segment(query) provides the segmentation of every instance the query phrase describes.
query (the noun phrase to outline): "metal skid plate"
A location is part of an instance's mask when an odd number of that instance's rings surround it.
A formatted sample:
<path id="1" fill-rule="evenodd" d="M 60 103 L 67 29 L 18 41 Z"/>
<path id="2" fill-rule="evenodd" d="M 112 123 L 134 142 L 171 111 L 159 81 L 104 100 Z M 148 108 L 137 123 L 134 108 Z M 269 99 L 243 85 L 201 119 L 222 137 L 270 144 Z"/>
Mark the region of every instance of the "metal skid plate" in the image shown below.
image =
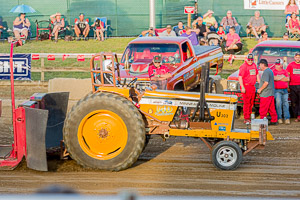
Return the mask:
<path id="1" fill-rule="evenodd" d="M 45 107 L 42 109 L 45 109 L 49 111 L 49 113 L 46 132 L 46 147 L 47 149 L 51 148 L 60 147 L 60 142 L 63 138 L 63 131 L 64 121 L 66 117 L 67 109 L 68 105 L 69 93 L 67 92 L 62 92 L 58 93 L 47 93 L 44 97 L 42 101 L 43 101 Z"/>
<path id="2" fill-rule="evenodd" d="M 26 137 L 27 155 L 26 159 L 27 163 L 27 167 L 35 170 L 42 171 L 48 171 L 45 140 L 46 136 L 46 130 L 48 115 L 48 111 L 46 110 L 36 109 L 25 107 L 26 123 Z"/>

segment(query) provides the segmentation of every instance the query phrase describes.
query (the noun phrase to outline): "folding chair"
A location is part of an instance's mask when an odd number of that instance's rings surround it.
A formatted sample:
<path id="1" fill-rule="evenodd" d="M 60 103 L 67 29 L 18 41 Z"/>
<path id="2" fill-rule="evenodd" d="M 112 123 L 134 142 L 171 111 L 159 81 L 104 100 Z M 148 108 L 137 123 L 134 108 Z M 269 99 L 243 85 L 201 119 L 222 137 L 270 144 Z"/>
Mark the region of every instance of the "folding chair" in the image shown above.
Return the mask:
<path id="1" fill-rule="evenodd" d="M 36 40 L 38 40 L 41 35 L 42 32 L 44 32 L 48 31 L 49 35 L 49 41 L 51 38 L 51 31 L 52 33 L 51 24 L 51 20 L 45 20 L 37 21 L 36 19 Z"/>
<path id="2" fill-rule="evenodd" d="M 111 25 L 107 25 L 107 18 L 105 17 L 96 17 L 94 20 L 94 24 L 98 18 L 102 23 L 102 25 L 104 29 L 103 34 L 104 32 L 104 39 L 108 38 L 107 37 L 107 31 L 110 26 Z M 94 35 L 94 40 L 96 37 L 96 26 L 93 27 Z"/>

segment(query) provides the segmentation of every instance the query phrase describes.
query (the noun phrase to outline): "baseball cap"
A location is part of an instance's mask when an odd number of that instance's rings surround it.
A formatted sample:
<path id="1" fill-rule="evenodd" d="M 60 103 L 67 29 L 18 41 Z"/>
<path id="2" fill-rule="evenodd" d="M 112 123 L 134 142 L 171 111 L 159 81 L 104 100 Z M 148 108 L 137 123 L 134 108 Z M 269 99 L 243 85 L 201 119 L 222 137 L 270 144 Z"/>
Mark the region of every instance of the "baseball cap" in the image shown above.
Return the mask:
<path id="1" fill-rule="evenodd" d="M 252 55 L 251 53 L 247 55 L 247 59 L 250 60 L 254 60 L 254 58 L 253 53 Z"/>
<path id="2" fill-rule="evenodd" d="M 154 56 L 153 61 L 155 63 L 160 63 L 162 59 L 161 60 L 161 56 Z"/>
<path id="3" fill-rule="evenodd" d="M 80 13 L 79 16 L 83 15 L 84 16 L 86 15 L 84 13 Z"/>
<path id="4" fill-rule="evenodd" d="M 296 52 L 298 53 L 295 53 L 295 56 L 300 56 L 300 52 Z"/>
<path id="5" fill-rule="evenodd" d="M 288 32 L 286 32 L 285 31 L 284 36 L 289 36 Z"/>
<path id="6" fill-rule="evenodd" d="M 268 63 L 266 59 L 261 59 L 259 63 L 260 64 L 265 64 L 263 65 L 268 66 Z M 299 55 L 300 55 L 300 54 L 299 53 Z"/>
<path id="7" fill-rule="evenodd" d="M 275 64 L 278 65 L 282 65 L 283 64 L 283 60 L 281 59 L 276 59 Z"/>
<path id="8" fill-rule="evenodd" d="M 168 29 L 172 29 L 172 26 L 171 25 L 167 25 L 166 29 L 167 28 Z"/>

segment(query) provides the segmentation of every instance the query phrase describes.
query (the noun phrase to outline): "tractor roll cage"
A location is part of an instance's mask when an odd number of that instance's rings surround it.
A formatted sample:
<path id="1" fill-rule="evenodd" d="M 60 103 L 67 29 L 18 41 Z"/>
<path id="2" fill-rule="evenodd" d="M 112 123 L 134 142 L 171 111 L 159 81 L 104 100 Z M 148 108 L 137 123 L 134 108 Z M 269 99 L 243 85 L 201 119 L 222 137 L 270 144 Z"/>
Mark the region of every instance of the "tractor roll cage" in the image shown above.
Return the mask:
<path id="1" fill-rule="evenodd" d="M 116 81 L 116 77 L 115 70 L 117 71 L 117 76 L 118 84 L 121 83 L 120 72 L 118 59 L 116 53 L 106 53 L 102 52 L 95 55 L 91 58 L 90 65 L 91 74 L 92 86 L 93 92 L 96 92 L 98 87 L 106 87 L 104 86 L 116 87 L 117 83 Z M 103 68 L 103 62 L 104 60 L 108 60 L 111 59 L 112 65 L 112 67 L 111 71 L 105 71 Z M 105 80 L 104 75 L 108 75 L 112 76 L 112 84 L 110 83 L 105 83 Z M 96 62 L 96 68 L 95 66 L 95 58 L 99 58 L 99 65 L 100 67 L 99 68 Z M 99 78 L 100 78 L 100 83 L 96 83 L 96 79 Z M 116 65 L 116 69 L 115 67 Z"/>

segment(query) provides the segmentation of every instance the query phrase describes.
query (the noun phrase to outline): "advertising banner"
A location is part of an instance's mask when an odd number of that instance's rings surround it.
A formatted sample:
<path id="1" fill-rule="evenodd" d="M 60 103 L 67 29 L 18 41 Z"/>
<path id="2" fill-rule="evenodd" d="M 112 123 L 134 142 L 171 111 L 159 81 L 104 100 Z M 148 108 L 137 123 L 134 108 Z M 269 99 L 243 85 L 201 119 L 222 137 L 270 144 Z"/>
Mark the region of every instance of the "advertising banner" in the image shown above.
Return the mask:
<path id="1" fill-rule="evenodd" d="M 286 5 L 288 4 L 289 0 L 244 0 L 244 9 L 264 10 L 285 10 Z M 300 0 L 295 0 L 297 5 L 299 6 Z"/>
<path id="2" fill-rule="evenodd" d="M 31 54 L 15 54 L 13 55 L 14 73 L 14 79 L 17 80 L 31 80 Z M 10 64 L 9 59 L 10 59 L 8 54 L 0 54 L 0 79 L 10 79 Z"/>

